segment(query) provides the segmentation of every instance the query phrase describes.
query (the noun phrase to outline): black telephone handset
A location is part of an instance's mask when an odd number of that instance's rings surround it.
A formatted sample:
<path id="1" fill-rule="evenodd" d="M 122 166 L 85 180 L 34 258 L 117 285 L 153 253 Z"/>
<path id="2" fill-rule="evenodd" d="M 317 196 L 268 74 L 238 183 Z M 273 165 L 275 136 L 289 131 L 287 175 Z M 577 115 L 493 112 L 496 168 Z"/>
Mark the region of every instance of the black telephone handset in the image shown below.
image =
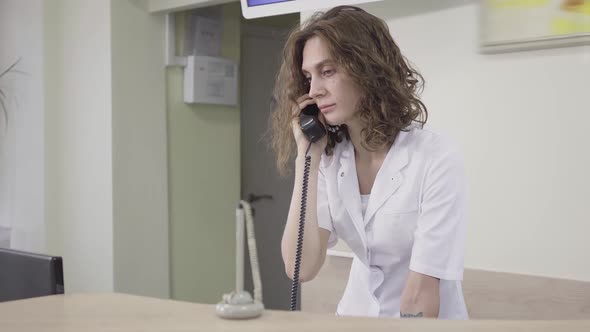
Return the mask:
<path id="1" fill-rule="evenodd" d="M 319 119 L 318 115 L 320 111 L 316 104 L 310 104 L 303 109 L 300 114 L 300 125 L 301 129 L 307 138 L 313 143 L 317 142 L 320 139 L 326 134 L 326 130 L 324 126 Z"/>

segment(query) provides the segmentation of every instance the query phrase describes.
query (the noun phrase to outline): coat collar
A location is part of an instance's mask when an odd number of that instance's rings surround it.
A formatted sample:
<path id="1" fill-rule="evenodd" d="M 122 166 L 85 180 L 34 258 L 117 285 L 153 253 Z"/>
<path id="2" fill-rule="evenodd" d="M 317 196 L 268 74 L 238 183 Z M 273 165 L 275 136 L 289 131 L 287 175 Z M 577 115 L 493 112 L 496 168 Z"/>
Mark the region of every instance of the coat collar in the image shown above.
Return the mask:
<path id="1" fill-rule="evenodd" d="M 376 176 L 371 192 L 371 194 L 364 218 L 366 226 L 376 212 L 397 190 L 402 184 L 404 179 L 401 170 L 407 165 L 409 160 L 408 155 L 407 143 L 403 141 L 407 138 L 408 132 L 401 131 L 398 136 L 393 145 L 388 152 L 384 161 Z"/>
<path id="2" fill-rule="evenodd" d="M 350 216 L 353 223 L 362 241 L 364 247 L 366 248 L 367 242 L 364 230 L 364 226 L 360 198 L 360 193 L 355 161 L 354 148 L 350 141 L 346 141 L 340 156 L 340 167 L 337 173 L 339 193 L 345 208 Z"/>
<path id="3" fill-rule="evenodd" d="M 399 188 L 403 181 L 403 177 L 400 171 L 408 164 L 408 151 L 405 142 L 408 132 L 401 131 L 398 136 L 393 145 L 388 152 L 382 166 L 379 170 L 372 188 L 371 196 L 363 219 L 355 159 L 354 148 L 351 142 L 347 141 L 344 146 L 340 157 L 340 167 L 337 174 L 339 193 L 344 205 L 350 216 L 356 229 L 360 236 L 365 247 L 367 246 L 367 241 L 365 231 L 365 226 L 373 216 L 381 205 Z"/>

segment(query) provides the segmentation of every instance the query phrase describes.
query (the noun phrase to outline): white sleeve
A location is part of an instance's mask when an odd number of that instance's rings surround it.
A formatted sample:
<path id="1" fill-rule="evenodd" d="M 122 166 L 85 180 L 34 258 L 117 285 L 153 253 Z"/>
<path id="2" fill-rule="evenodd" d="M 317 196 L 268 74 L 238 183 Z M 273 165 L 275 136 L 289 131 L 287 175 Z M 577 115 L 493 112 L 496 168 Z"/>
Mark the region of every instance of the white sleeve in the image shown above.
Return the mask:
<path id="1" fill-rule="evenodd" d="M 456 152 L 449 152 L 434 159 L 427 169 L 424 179 L 420 212 L 415 233 L 410 264 L 410 270 L 441 279 L 450 280 L 462 280 L 463 276 L 467 209 L 467 183 L 461 156 Z"/>
<path id="2" fill-rule="evenodd" d="M 337 242 L 338 238 L 335 230 L 333 224 L 329 208 L 329 204 L 327 192 L 327 187 L 325 175 L 321 167 L 320 168 L 318 173 L 317 188 L 317 218 L 318 226 L 323 229 L 330 231 L 330 235 L 328 243 L 328 248 L 333 247 Z"/>

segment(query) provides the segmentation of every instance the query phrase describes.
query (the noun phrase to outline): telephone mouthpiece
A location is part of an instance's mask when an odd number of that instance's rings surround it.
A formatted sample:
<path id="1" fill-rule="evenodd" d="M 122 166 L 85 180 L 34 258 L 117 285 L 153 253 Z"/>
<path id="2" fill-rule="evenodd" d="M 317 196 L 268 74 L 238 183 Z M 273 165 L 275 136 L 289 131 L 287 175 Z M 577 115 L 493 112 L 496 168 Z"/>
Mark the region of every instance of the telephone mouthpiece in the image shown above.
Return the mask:
<path id="1" fill-rule="evenodd" d="M 308 115 L 300 115 L 300 127 L 303 132 L 308 139 L 313 143 L 317 142 L 320 139 L 326 134 L 326 130 L 317 117 L 312 116 Z"/>

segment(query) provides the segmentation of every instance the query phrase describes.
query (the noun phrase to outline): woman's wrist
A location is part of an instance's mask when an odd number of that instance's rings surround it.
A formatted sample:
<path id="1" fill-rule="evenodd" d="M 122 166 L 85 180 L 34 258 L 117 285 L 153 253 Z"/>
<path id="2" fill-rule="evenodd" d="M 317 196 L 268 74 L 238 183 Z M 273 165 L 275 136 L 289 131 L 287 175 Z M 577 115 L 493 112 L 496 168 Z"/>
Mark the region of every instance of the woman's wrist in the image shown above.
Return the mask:
<path id="1" fill-rule="evenodd" d="M 308 153 L 308 155 L 306 155 L 311 157 L 311 164 L 310 162 L 311 169 L 319 168 L 321 154 L 314 154 Z M 298 153 L 295 160 L 296 166 L 296 167 L 299 166 L 303 167 L 305 163 L 306 156 L 305 151 Z"/>

